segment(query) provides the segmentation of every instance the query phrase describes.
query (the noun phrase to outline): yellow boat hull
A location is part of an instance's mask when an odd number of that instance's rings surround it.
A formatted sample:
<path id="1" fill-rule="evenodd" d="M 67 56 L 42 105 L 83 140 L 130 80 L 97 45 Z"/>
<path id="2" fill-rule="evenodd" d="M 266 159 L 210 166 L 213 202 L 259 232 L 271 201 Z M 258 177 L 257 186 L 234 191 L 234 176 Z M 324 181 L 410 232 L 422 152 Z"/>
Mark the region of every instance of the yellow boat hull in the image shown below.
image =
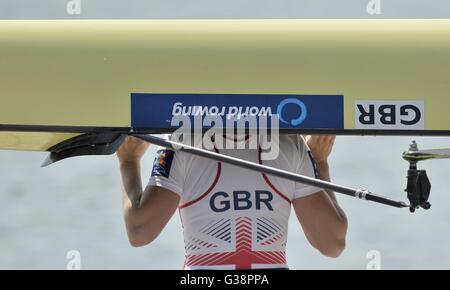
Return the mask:
<path id="1" fill-rule="evenodd" d="M 355 121 L 355 102 L 367 100 L 423 101 L 423 127 L 411 134 L 448 135 L 450 128 L 450 20 L 91 20 L 87 21 L 37 20 L 16 21 L 2 20 L 0 26 L 0 148 L 22 150 L 47 150 L 62 141 L 82 133 L 111 129 L 126 132 L 131 128 L 130 93 L 258 94 L 273 94 L 344 95 L 344 129 L 335 133 L 341 134 L 410 134 L 405 131 L 371 130 L 358 130 Z"/>

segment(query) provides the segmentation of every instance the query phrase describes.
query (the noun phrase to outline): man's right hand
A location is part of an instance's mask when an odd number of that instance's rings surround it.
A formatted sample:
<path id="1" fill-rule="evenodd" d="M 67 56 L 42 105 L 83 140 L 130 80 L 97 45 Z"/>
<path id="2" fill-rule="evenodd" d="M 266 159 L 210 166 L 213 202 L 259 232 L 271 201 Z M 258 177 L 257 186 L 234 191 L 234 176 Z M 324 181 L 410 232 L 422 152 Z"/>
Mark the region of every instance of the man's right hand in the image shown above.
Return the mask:
<path id="1" fill-rule="evenodd" d="M 123 202 L 123 212 L 129 240 L 132 245 L 136 247 L 145 245 L 153 241 L 159 234 L 176 211 L 179 203 L 180 197 L 177 193 L 172 192 L 162 187 L 154 186 L 147 186 L 143 191 L 141 176 L 141 159 L 150 145 L 149 143 L 134 137 L 127 137 L 117 151 L 117 155 L 120 161 L 120 169 L 122 180 Z"/>
<path id="2" fill-rule="evenodd" d="M 134 137 L 128 135 L 119 148 L 116 153 L 118 158 L 121 162 L 139 162 L 146 151 L 150 147 L 150 143 L 144 141 Z"/>

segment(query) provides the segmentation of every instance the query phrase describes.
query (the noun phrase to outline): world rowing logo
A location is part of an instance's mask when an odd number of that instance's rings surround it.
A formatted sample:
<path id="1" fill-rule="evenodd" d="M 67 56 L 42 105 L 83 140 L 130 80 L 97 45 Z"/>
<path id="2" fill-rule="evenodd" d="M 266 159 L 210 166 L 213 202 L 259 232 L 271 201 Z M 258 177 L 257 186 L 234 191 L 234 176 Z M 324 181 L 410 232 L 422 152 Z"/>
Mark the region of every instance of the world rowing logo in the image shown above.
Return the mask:
<path id="1" fill-rule="evenodd" d="M 280 102 L 277 108 L 277 112 L 280 122 L 294 126 L 298 126 L 303 123 L 307 116 L 307 110 L 306 106 L 303 102 L 298 99 L 294 98 L 287 98 Z M 284 108 L 288 106 L 289 104 L 290 106 L 294 105 L 298 107 L 300 112 L 299 113 L 298 117 L 294 118 L 292 118 L 289 122 L 285 116 L 286 116 L 287 109 Z M 289 110 L 290 112 L 293 110 Z"/>
<path id="2" fill-rule="evenodd" d="M 334 129 L 344 129 L 344 95 L 311 95 L 291 94 L 287 95 L 282 93 L 276 94 L 154 94 L 140 93 L 131 95 L 132 111 L 132 127 L 136 129 L 176 129 L 189 130 L 193 128 L 198 130 L 217 128 L 247 127 L 258 128 L 272 128 L 272 121 L 283 128 L 290 128 L 321 129 L 325 128 Z M 413 116 L 403 116 L 408 122 Z M 278 118 L 274 118 L 276 114 Z"/>

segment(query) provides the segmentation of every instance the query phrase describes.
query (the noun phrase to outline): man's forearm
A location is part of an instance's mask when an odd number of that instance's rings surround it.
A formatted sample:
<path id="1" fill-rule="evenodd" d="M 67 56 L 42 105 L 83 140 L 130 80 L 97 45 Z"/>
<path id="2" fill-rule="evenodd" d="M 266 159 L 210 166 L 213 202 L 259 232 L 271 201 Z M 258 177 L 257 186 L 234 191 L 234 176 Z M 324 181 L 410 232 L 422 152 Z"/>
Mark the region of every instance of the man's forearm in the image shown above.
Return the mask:
<path id="1" fill-rule="evenodd" d="M 131 209 L 135 208 L 135 209 L 139 208 L 142 195 L 143 191 L 140 170 L 140 161 L 128 161 L 126 162 L 120 162 L 120 169 L 122 180 L 123 204 L 123 209 L 125 213 Z"/>
<path id="2" fill-rule="evenodd" d="M 324 161 L 320 161 L 322 162 L 317 162 L 316 165 L 318 173 L 320 179 L 326 181 L 331 182 L 331 181 L 328 162 Z M 326 191 L 334 201 L 336 200 L 334 192 L 330 190 L 326 190 Z"/>
<path id="3" fill-rule="evenodd" d="M 316 163 L 317 169 L 319 176 L 320 179 L 326 181 L 331 182 L 331 181 L 328 162 L 324 161 L 323 161 Z M 345 216 L 345 214 L 339 205 L 336 198 L 335 193 L 331 190 L 326 189 L 325 191 L 328 195 L 332 201 L 336 209 L 339 213 L 341 216 Z"/>

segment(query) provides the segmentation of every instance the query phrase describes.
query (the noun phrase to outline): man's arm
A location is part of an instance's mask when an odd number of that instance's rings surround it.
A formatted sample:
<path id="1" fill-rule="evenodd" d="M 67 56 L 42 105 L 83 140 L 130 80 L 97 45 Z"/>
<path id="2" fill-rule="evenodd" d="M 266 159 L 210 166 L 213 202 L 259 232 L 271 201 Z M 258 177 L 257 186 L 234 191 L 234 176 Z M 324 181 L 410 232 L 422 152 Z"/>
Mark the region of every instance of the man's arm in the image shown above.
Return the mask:
<path id="1" fill-rule="evenodd" d="M 298 219 L 309 242 L 323 254 L 330 257 L 335 257 L 339 256 L 345 247 L 345 240 L 347 229 L 347 219 L 345 213 L 340 207 L 336 199 L 334 192 L 329 190 L 323 190 L 314 194 L 305 197 L 294 199 L 293 204 Z M 315 158 L 319 178 L 323 180 L 330 181 L 329 167 L 327 160 L 335 140 L 335 136 L 313 136 L 308 138 L 307 142 Z"/>
<path id="2" fill-rule="evenodd" d="M 122 180 L 123 204 L 123 211 L 128 237 L 131 244 L 136 247 L 145 245 L 153 241 L 159 234 L 173 215 L 177 208 L 179 200 L 179 196 L 175 193 L 161 187 L 153 186 L 147 186 L 144 192 L 142 187 L 140 162 L 143 155 L 149 146 L 148 143 L 132 137 L 128 137 L 124 142 L 117 152 L 120 164 L 120 169 Z"/>

